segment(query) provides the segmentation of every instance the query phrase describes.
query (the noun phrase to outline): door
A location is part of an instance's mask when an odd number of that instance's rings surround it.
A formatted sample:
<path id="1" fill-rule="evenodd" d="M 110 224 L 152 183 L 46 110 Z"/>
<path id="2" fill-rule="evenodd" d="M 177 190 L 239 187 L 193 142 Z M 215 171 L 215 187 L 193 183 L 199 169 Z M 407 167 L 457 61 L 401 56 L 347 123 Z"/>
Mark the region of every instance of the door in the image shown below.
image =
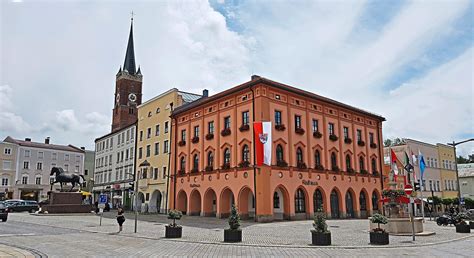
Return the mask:
<path id="1" fill-rule="evenodd" d="M 353 206 L 353 200 L 352 195 L 349 191 L 348 193 L 347 191 L 345 200 L 346 202 L 346 213 L 347 217 L 354 218 L 355 216 Z"/>
<path id="2" fill-rule="evenodd" d="M 339 202 L 337 193 L 333 190 L 331 193 L 330 199 L 331 201 L 331 217 L 334 218 L 339 218 Z"/>

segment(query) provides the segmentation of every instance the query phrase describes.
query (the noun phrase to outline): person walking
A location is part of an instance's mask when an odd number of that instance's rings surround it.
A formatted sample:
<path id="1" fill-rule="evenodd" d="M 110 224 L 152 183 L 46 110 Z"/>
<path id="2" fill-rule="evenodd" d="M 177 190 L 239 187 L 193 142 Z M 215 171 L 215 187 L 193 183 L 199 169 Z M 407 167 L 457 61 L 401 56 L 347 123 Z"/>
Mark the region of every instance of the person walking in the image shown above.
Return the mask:
<path id="1" fill-rule="evenodd" d="M 116 233 L 120 233 L 122 230 L 122 226 L 125 220 L 124 212 L 122 208 L 118 208 L 117 213 L 117 221 L 119 225 L 119 231 Z"/>

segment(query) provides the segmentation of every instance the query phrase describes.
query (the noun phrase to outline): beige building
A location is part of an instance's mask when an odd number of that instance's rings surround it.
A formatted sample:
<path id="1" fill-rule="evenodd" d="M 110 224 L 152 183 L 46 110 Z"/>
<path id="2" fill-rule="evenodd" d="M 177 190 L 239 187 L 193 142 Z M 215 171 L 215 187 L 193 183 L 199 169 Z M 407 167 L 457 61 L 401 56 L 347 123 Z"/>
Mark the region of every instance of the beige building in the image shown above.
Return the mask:
<path id="1" fill-rule="evenodd" d="M 441 175 L 442 191 L 442 198 L 453 198 L 458 197 L 458 193 L 457 176 L 455 166 L 455 157 L 454 148 L 451 146 L 438 143 L 437 146 L 438 150 L 440 171 Z"/>
<path id="2" fill-rule="evenodd" d="M 13 199 L 13 188 L 15 184 L 15 178 L 16 170 L 17 162 L 16 164 L 17 150 L 18 150 L 17 145 L 7 142 L 0 142 L 0 177 L 1 181 L 0 190 L 0 200 L 9 199 Z"/>
<path id="3" fill-rule="evenodd" d="M 169 160 L 171 141 L 171 123 L 170 116 L 172 109 L 191 102 L 200 98 L 200 95 L 183 92 L 174 88 L 157 96 L 138 106 L 137 153 L 137 160 L 136 158 L 138 181 L 138 196 L 141 212 L 165 212 L 167 209 L 166 205 L 168 184 L 168 176 Z M 143 166 L 145 159 L 150 165 Z M 202 94 L 207 95 L 206 89 Z"/>
<path id="4" fill-rule="evenodd" d="M 461 196 L 465 198 L 469 198 L 474 199 L 474 163 L 469 163 L 467 164 L 458 164 L 459 181 L 460 187 Z"/>

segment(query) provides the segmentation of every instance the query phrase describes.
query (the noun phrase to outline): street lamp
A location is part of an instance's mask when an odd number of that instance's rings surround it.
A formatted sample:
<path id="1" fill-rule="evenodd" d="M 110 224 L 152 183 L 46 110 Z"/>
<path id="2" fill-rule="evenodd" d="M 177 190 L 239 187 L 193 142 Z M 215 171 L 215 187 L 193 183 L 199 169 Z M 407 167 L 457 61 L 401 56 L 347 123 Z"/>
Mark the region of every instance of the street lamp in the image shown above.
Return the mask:
<path id="1" fill-rule="evenodd" d="M 461 198 L 460 187 L 459 178 L 457 162 L 456 147 L 456 146 L 467 142 L 474 141 L 474 138 L 473 138 L 459 142 L 452 141 L 454 142 L 451 143 L 446 143 L 449 145 L 454 147 L 454 151 L 455 165 L 457 179 L 458 191 L 458 200 L 459 204 L 457 205 L 461 206 Z"/>

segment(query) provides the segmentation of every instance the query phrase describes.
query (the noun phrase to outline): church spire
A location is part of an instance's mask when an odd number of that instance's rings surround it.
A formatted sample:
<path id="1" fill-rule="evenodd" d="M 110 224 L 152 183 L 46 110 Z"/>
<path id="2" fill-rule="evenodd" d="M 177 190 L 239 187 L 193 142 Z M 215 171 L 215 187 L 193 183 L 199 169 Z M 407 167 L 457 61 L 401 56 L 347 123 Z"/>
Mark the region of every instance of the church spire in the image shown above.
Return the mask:
<path id="1" fill-rule="evenodd" d="M 133 33 L 133 17 L 132 15 L 131 21 L 131 25 L 126 54 L 124 63 L 123 70 L 128 72 L 130 74 L 135 75 L 136 73 L 135 59 L 134 52 Z"/>

